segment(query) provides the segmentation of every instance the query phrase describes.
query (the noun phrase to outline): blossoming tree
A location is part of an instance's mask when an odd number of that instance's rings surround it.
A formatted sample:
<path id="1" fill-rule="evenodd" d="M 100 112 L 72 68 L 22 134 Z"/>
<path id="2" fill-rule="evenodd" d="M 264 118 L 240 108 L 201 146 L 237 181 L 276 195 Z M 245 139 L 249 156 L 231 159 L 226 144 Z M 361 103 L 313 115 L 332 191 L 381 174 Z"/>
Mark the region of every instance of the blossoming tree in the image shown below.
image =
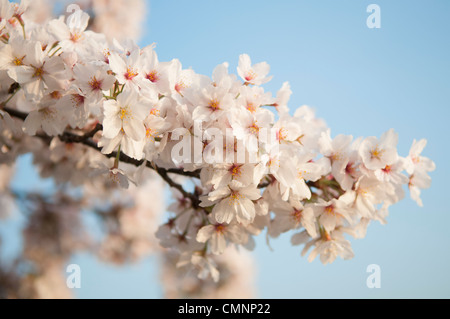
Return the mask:
<path id="1" fill-rule="evenodd" d="M 76 7 L 68 16 L 39 22 L 27 17 L 27 1 L 15 4 L 2 0 L 0 6 L 0 157 L 3 200 L 21 197 L 8 187 L 10 172 L 18 156 L 32 152 L 35 165 L 44 177 L 52 176 L 61 191 L 50 199 L 28 195 L 26 201 L 34 207 L 27 230 L 26 253 L 29 259 L 42 266 L 50 260 L 48 256 L 59 256 L 53 265 L 59 265 L 75 249 L 90 246 L 77 224 L 79 218 L 76 207 L 92 210 L 101 217 L 108 234 L 98 250 L 103 259 L 119 262 L 135 258 L 151 250 L 164 250 L 165 260 L 173 269 L 166 267 L 165 276 L 176 271 L 194 273 L 201 280 L 221 281 L 220 271 L 231 259 L 228 246 L 254 247 L 254 237 L 265 231 L 270 239 L 290 231 L 292 245 L 303 245 L 302 255 L 309 253 L 308 261 L 318 256 L 323 263 L 332 263 L 338 256 L 347 259 L 354 255 L 347 235 L 362 239 L 371 220 L 386 223 L 389 207 L 404 198 L 404 188 L 408 188 L 412 198 L 421 206 L 420 191 L 430 186 L 429 172 L 435 169 L 434 162 L 420 154 L 426 145 L 426 140 L 414 140 L 409 154 L 404 157 L 397 153 L 398 136 L 392 128 L 379 137 L 332 136 L 324 121 L 317 118 L 309 107 L 303 106 L 290 113 L 288 106 L 291 90 L 287 81 L 274 96 L 262 86 L 271 79 L 269 65 L 264 62 L 254 64 L 247 54 L 240 55 L 236 75 L 229 72 L 227 63 L 219 64 L 209 77 L 184 68 L 179 60 L 159 61 L 154 45 L 140 48 L 131 41 L 119 41 L 88 29 L 89 15 Z M 172 189 L 174 199 L 167 210 L 164 224 L 157 226 L 161 204 L 163 181 Z M 43 277 L 53 269 L 48 266 L 40 268 Z M 49 222 L 59 233 L 46 233 Z M 79 193 L 72 194 L 66 189 L 77 189 Z M 176 275 L 171 274 L 172 281 L 177 282 Z M 47 239 L 46 246 L 37 243 Z"/>

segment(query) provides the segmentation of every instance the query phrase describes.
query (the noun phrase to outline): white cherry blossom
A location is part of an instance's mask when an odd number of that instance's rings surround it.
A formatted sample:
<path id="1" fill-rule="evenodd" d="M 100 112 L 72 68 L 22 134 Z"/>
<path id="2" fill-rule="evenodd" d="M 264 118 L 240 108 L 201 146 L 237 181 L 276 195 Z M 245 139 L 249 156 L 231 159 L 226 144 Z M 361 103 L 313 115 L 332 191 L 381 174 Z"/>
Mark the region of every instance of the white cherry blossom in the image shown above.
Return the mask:
<path id="1" fill-rule="evenodd" d="M 242 54 L 239 58 L 239 62 L 238 66 L 237 71 L 239 75 L 246 83 L 256 85 L 260 85 L 267 82 L 271 80 L 272 76 L 267 76 L 270 70 L 270 66 L 266 62 L 262 62 L 252 65 L 250 57 L 246 54 Z"/>

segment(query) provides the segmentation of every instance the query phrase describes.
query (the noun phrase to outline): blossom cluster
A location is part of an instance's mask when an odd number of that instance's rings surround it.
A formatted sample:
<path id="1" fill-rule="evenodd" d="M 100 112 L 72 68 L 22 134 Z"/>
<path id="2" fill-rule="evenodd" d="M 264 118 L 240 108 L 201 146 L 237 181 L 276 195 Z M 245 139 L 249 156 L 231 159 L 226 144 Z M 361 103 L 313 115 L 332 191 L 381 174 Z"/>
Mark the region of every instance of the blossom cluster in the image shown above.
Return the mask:
<path id="1" fill-rule="evenodd" d="M 436 168 L 432 161 L 421 155 L 427 140 L 414 141 L 409 154 L 404 158 L 397 153 L 398 135 L 392 129 L 377 137 L 355 138 L 345 135 L 332 136 L 324 121 L 317 118 L 310 107 L 302 106 L 290 114 L 288 104 L 291 93 L 289 83 L 285 82 L 275 96 L 264 90 L 263 85 L 271 80 L 269 65 L 265 62 L 253 63 L 247 54 L 240 55 L 236 74 L 229 73 L 228 63 L 219 64 L 209 77 L 184 68 L 179 60 L 159 61 L 154 44 L 141 48 L 130 42 L 111 41 L 103 34 L 87 30 L 89 14 L 77 9 L 66 18 L 53 19 L 41 24 L 29 23 L 22 17 L 27 7 L 2 0 L 0 6 L 0 69 L 2 108 L 0 112 L 0 160 L 11 164 L 21 153 L 32 152 L 36 162 L 48 176 L 54 176 L 57 182 L 76 185 L 95 184 L 100 178 L 127 188 L 131 183 L 139 186 L 145 169 L 154 169 L 173 189 L 175 200 L 168 208 L 170 218 L 155 232 L 160 244 L 179 253 L 178 267 L 185 269 L 195 269 L 201 279 L 210 276 L 217 282 L 220 276 L 213 256 L 223 254 L 229 244 L 252 249 L 255 245 L 253 237 L 266 230 L 269 237 L 275 238 L 284 232 L 292 231 L 292 245 L 304 245 L 303 255 L 311 249 L 308 260 L 313 260 L 318 254 L 323 263 L 333 262 L 336 257 L 350 258 L 354 255 L 346 235 L 363 238 L 370 221 L 375 220 L 385 223 L 389 207 L 404 197 L 404 186 L 408 186 L 412 198 L 421 206 L 420 190 L 430 186 L 429 172 Z"/>

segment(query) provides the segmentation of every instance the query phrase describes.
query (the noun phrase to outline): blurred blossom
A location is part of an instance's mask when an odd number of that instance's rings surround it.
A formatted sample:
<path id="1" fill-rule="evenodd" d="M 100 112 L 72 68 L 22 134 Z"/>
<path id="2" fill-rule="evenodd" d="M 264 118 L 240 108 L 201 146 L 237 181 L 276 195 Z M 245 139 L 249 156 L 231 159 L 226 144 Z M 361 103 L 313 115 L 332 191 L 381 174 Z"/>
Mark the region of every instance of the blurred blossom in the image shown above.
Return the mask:
<path id="1" fill-rule="evenodd" d="M 177 257 L 169 252 L 165 252 L 162 263 L 161 280 L 163 287 L 164 297 L 174 299 L 185 298 L 230 299 L 256 298 L 255 286 L 256 272 L 257 267 L 251 254 L 244 250 L 237 251 L 235 248 L 229 248 L 221 255 L 214 257 L 215 263 L 220 273 L 220 278 L 218 282 L 214 282 L 211 278 L 200 279 L 194 271 L 190 271 L 176 266 Z"/>
<path id="2" fill-rule="evenodd" d="M 131 39 L 137 40 L 142 35 L 142 23 L 146 14 L 146 7 L 143 0 L 92 0 L 92 9 L 94 13 L 94 21 L 92 25 L 92 29 L 97 32 L 105 34 L 108 39 L 112 39 L 114 38 L 120 41 Z"/>

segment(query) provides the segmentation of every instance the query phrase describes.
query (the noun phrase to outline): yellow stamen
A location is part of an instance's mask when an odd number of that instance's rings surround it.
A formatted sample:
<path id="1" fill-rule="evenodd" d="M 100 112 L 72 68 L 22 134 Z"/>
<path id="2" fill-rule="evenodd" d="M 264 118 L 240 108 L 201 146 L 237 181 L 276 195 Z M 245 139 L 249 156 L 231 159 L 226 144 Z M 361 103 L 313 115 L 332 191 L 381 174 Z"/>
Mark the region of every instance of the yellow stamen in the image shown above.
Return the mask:
<path id="1" fill-rule="evenodd" d="M 147 74 L 146 75 L 146 79 L 147 79 L 153 83 L 157 82 L 159 79 L 159 75 L 157 71 L 155 70 L 152 71 Z"/>
<path id="2" fill-rule="evenodd" d="M 208 104 L 209 108 L 210 108 L 214 111 L 220 110 L 220 104 L 218 100 L 217 99 L 213 99 L 212 101 L 211 99 L 209 106 Z"/>
<path id="3" fill-rule="evenodd" d="M 280 166 L 279 159 L 271 159 L 273 158 L 269 159 L 268 164 L 266 164 L 270 167 L 268 168 L 274 168 L 274 167 L 276 168 Z"/>
<path id="4" fill-rule="evenodd" d="M 97 80 L 95 76 L 93 76 L 92 78 L 91 76 L 91 81 L 88 82 L 88 83 L 91 87 L 92 90 L 95 91 L 101 90 L 102 81 L 101 80 Z"/>
<path id="5" fill-rule="evenodd" d="M 226 226 L 221 224 L 217 224 L 219 225 L 215 225 L 215 231 L 218 233 L 223 234 L 225 232 L 226 228 Z"/>
<path id="6" fill-rule="evenodd" d="M 153 137 L 157 135 L 157 131 L 150 128 L 146 128 L 146 137 L 148 138 Z"/>
<path id="7" fill-rule="evenodd" d="M 82 40 L 82 34 L 77 32 L 73 33 L 71 33 L 70 38 L 71 41 L 74 42 L 78 42 L 81 38 Z"/>
<path id="8" fill-rule="evenodd" d="M 256 112 L 257 108 L 256 104 L 255 106 L 254 103 L 251 102 L 247 102 L 247 108 L 246 106 L 247 110 L 248 110 L 252 113 Z"/>
<path id="9" fill-rule="evenodd" d="M 380 158 L 384 152 L 384 150 L 380 149 L 379 149 L 378 145 L 374 148 L 376 149 L 372 149 L 370 152 L 372 158 L 380 159 Z"/>
<path id="10" fill-rule="evenodd" d="M 23 60 L 25 56 L 21 57 L 23 58 L 15 58 L 13 61 L 14 65 L 18 66 L 23 65 Z"/>
<path id="11" fill-rule="evenodd" d="M 242 175 L 241 174 L 241 166 L 239 165 L 233 164 L 229 170 L 229 171 L 233 177 L 238 176 Z"/>
<path id="12" fill-rule="evenodd" d="M 255 70 L 253 70 L 252 69 L 248 71 L 245 76 L 245 80 L 248 82 L 256 78 L 257 74 L 253 71 Z"/>
<path id="13" fill-rule="evenodd" d="M 304 179 L 304 175 L 308 172 L 307 171 L 303 170 L 298 170 L 297 177 L 300 179 Z"/>
<path id="14" fill-rule="evenodd" d="M 85 98 L 84 96 L 77 94 L 72 94 L 71 96 L 71 100 L 72 100 L 74 104 L 73 105 L 77 107 L 78 107 L 84 104 Z"/>
<path id="15" fill-rule="evenodd" d="M 325 213 L 330 214 L 335 214 L 335 210 L 333 205 L 328 205 L 330 206 L 325 207 Z"/>
<path id="16" fill-rule="evenodd" d="M 333 153 L 331 156 L 331 159 L 334 161 L 339 161 L 342 157 L 340 153 L 339 152 L 335 152 L 337 153 Z"/>
<path id="17" fill-rule="evenodd" d="M 240 193 L 236 191 L 232 191 L 229 198 L 230 198 L 229 204 L 231 205 L 236 201 L 238 200 L 243 196 L 239 194 Z"/>
<path id="18" fill-rule="evenodd" d="M 182 94 L 181 93 L 180 91 L 188 87 L 187 86 L 181 79 L 180 81 L 175 84 L 175 89 L 178 93 Z"/>
<path id="19" fill-rule="evenodd" d="M 44 75 L 44 69 L 43 71 L 42 67 L 38 67 L 40 68 L 35 68 L 35 74 L 34 72 L 33 77 L 37 77 L 42 78 L 43 73 Z"/>
<path id="20" fill-rule="evenodd" d="M 53 119 L 55 116 L 56 111 L 55 110 L 48 107 L 38 110 L 40 111 L 38 112 L 42 114 L 44 118 L 48 119 L 49 118 Z"/>
<path id="21" fill-rule="evenodd" d="M 295 211 L 291 212 L 291 216 L 296 224 L 299 224 L 301 221 L 303 210 L 294 209 L 294 210 Z"/>
<path id="22" fill-rule="evenodd" d="M 277 137 L 279 141 L 282 141 L 286 139 L 287 137 L 287 130 L 285 128 L 281 127 L 277 133 Z"/>
<path id="23" fill-rule="evenodd" d="M 120 119 L 123 120 L 126 118 L 127 118 L 127 119 L 132 117 L 132 114 L 130 108 L 127 106 L 123 107 L 121 107 L 119 113 Z"/>
<path id="24" fill-rule="evenodd" d="M 257 121 L 254 121 L 252 125 L 249 127 L 251 134 L 257 134 L 259 132 L 260 128 L 257 124 Z"/>
<path id="25" fill-rule="evenodd" d="M 159 116 L 160 116 L 160 110 L 159 110 L 156 108 L 152 108 L 150 111 L 150 115 Z"/>
<path id="26" fill-rule="evenodd" d="M 367 196 L 368 191 L 364 189 L 360 188 L 356 190 L 357 194 L 360 195 L 364 197 L 366 194 Z"/>
<path id="27" fill-rule="evenodd" d="M 126 73 L 125 72 L 124 76 L 127 80 L 131 80 L 139 74 L 137 71 L 132 68 L 128 67 Z"/>

